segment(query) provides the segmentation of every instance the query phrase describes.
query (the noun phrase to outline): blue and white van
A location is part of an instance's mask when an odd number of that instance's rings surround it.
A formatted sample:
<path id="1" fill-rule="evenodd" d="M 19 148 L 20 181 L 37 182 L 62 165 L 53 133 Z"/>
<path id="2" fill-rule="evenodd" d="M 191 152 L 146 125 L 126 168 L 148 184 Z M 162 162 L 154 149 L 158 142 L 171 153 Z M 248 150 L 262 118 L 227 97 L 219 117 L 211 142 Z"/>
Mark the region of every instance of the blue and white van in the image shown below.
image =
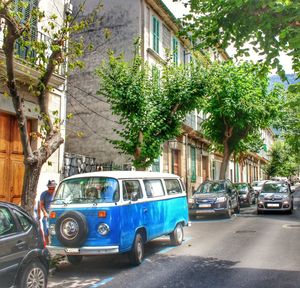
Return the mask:
<path id="1" fill-rule="evenodd" d="M 54 254 L 62 254 L 67 255 L 69 261 L 74 264 L 81 262 L 83 256 L 120 253 L 129 252 L 130 260 L 133 265 L 138 265 L 142 262 L 144 254 L 144 243 L 163 235 L 170 235 L 172 245 L 180 245 L 184 239 L 183 226 L 188 226 L 188 208 L 185 188 L 179 176 L 165 173 L 134 171 L 103 171 L 76 175 L 65 179 L 60 183 L 50 210 L 49 229 L 51 244 L 48 248 Z"/>

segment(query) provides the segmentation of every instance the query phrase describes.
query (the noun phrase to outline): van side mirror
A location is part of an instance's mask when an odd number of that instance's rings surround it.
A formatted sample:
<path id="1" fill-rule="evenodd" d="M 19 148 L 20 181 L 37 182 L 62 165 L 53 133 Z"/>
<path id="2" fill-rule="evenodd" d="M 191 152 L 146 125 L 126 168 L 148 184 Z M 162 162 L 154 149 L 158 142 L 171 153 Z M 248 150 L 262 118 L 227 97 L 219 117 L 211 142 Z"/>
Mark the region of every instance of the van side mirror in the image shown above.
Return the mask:
<path id="1" fill-rule="evenodd" d="M 131 195 L 131 201 L 137 201 L 139 199 L 138 194 L 138 192 L 132 192 Z"/>

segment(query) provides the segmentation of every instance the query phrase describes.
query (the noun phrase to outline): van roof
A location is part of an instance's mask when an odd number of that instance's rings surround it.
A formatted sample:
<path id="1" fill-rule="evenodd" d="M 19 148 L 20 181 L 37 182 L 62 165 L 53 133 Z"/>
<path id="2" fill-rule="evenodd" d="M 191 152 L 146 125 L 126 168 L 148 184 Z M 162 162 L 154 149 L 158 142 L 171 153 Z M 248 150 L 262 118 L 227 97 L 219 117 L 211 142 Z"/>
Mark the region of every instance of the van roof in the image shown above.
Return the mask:
<path id="1" fill-rule="evenodd" d="M 174 174 L 157 172 L 139 171 L 101 171 L 97 172 L 94 172 L 79 174 L 74 175 L 64 179 L 64 180 L 77 178 L 88 177 L 109 177 L 118 179 L 131 178 L 179 178 L 179 176 Z"/>

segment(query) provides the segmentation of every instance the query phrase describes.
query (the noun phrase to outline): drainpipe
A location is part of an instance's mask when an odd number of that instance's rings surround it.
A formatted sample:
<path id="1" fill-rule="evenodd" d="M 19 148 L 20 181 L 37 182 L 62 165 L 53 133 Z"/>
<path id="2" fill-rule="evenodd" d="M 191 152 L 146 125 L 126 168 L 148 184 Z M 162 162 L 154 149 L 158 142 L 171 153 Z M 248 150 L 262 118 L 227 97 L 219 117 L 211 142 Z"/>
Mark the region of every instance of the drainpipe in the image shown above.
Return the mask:
<path id="1" fill-rule="evenodd" d="M 186 190 L 188 195 L 189 184 L 188 181 L 188 134 L 185 134 L 185 156 L 186 162 L 185 160 L 186 170 L 186 176 L 185 174 L 186 182 Z"/>

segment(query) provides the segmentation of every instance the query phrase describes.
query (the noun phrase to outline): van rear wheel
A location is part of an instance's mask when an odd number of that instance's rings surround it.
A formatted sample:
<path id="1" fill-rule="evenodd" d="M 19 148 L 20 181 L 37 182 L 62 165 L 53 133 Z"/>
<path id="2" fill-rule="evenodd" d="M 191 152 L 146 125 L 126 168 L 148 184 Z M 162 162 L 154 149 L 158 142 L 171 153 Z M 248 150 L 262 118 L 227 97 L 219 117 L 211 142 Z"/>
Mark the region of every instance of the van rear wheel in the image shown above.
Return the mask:
<path id="1" fill-rule="evenodd" d="M 170 235 L 171 244 L 175 246 L 178 246 L 182 244 L 184 236 L 182 224 L 180 223 L 178 223 L 175 228 L 173 232 Z"/>
<path id="2" fill-rule="evenodd" d="M 137 266 L 141 264 L 143 260 L 144 256 L 144 246 L 143 239 L 140 233 L 137 233 L 135 237 L 134 243 L 132 248 L 129 254 L 130 263 L 135 266 Z"/>

